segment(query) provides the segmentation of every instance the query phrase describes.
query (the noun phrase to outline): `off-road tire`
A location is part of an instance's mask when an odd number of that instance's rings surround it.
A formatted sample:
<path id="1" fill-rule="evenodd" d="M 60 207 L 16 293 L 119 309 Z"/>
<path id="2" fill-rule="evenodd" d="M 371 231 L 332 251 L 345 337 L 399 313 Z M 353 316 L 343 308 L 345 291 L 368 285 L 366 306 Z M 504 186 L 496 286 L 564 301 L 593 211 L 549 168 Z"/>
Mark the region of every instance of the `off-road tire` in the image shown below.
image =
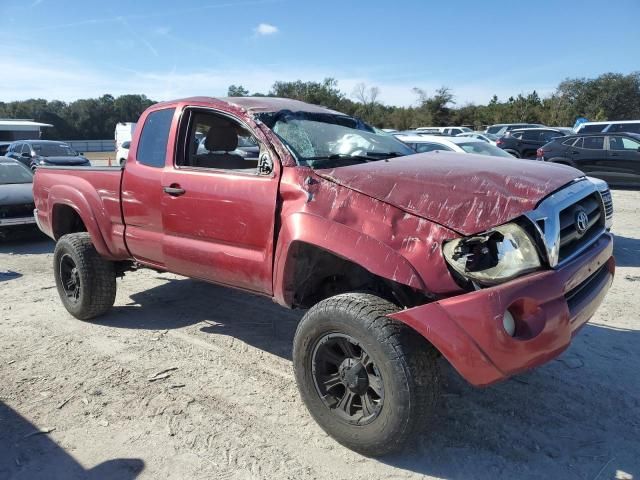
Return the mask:
<path id="1" fill-rule="evenodd" d="M 57 242 L 54 254 L 54 271 L 57 289 L 63 304 L 69 313 L 80 320 L 89 320 L 107 312 L 114 304 L 116 292 L 116 274 L 113 262 L 106 260 L 99 255 L 92 244 L 89 234 L 84 232 L 64 235 Z M 63 285 L 61 275 L 61 258 L 68 256 L 75 264 L 80 287 L 77 301 L 72 301 L 68 296 Z"/>
<path id="2" fill-rule="evenodd" d="M 334 296 L 319 303 L 309 310 L 298 325 L 294 340 L 293 363 L 297 384 L 303 400 L 314 419 L 326 432 L 343 445 L 366 456 L 379 456 L 403 449 L 415 433 L 424 429 L 435 411 L 439 396 L 441 379 L 437 363 L 437 352 L 427 341 L 405 325 L 386 316 L 399 310 L 397 306 L 375 295 L 364 293 L 348 293 Z M 378 415 L 372 422 L 361 426 L 346 422 L 327 406 L 321 398 L 314 382 L 313 361 L 313 352 L 327 334 L 344 334 L 353 337 L 376 363 L 381 375 L 384 388 L 384 401 Z"/>

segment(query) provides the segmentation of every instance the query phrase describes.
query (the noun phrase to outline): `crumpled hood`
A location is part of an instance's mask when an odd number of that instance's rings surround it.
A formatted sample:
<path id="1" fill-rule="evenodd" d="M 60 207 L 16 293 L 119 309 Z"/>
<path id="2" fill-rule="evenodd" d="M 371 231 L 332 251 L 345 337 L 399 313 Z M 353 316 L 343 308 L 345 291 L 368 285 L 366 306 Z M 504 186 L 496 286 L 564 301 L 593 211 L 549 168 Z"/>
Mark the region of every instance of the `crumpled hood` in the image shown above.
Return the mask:
<path id="1" fill-rule="evenodd" d="M 0 206 L 13 205 L 19 205 L 33 203 L 34 200 L 32 191 L 33 183 L 24 183 L 22 184 L 0 184 Z"/>
<path id="2" fill-rule="evenodd" d="M 478 233 L 509 221 L 536 207 L 540 200 L 583 174 L 574 168 L 546 162 L 446 152 L 431 152 L 427 153 L 331 169 L 316 170 L 317 174 L 325 179 L 395 206 L 407 212 L 432 221 L 465 235 Z"/>

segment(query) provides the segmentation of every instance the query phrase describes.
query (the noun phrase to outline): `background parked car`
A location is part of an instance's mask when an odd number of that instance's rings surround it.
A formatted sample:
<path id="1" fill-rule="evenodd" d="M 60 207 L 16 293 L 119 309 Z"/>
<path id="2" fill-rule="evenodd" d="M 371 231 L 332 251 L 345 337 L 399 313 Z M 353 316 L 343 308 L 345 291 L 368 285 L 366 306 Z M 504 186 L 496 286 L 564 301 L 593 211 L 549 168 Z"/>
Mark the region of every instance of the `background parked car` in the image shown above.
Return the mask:
<path id="1" fill-rule="evenodd" d="M 519 158 L 536 158 L 537 149 L 558 137 L 563 137 L 567 134 L 559 129 L 545 128 L 527 128 L 529 129 L 512 130 L 505 136 L 500 137 L 496 142 L 496 145 L 512 155 Z"/>
<path id="2" fill-rule="evenodd" d="M 398 136 L 397 138 L 405 143 L 418 153 L 422 153 L 434 151 L 449 151 L 463 153 L 469 153 L 483 155 L 514 158 L 511 155 L 497 147 L 481 140 L 469 138 L 419 135 L 411 136 Z"/>
<path id="3" fill-rule="evenodd" d="M 630 133 L 618 133 L 616 134 L 595 134 L 575 135 L 556 139 L 540 148 L 537 153 L 538 159 L 570 165 L 593 177 L 603 179 L 611 185 L 622 186 L 640 186 L 640 134 Z"/>
<path id="4" fill-rule="evenodd" d="M 496 141 L 497 141 L 499 137 L 493 134 L 482 132 L 467 132 L 459 134 L 455 136 L 460 137 L 472 138 L 484 141 L 493 145 L 496 145 Z"/>
<path id="5" fill-rule="evenodd" d="M 117 150 L 116 153 L 116 158 L 117 158 L 120 165 L 124 165 L 127 159 L 131 142 L 129 141 L 124 141 Z"/>
<path id="6" fill-rule="evenodd" d="M 595 133 L 612 133 L 619 132 L 640 133 L 640 120 L 631 120 L 627 121 L 616 121 L 594 122 L 586 122 L 579 125 L 576 130 L 576 134 Z"/>
<path id="7" fill-rule="evenodd" d="M 485 131 L 485 133 L 490 133 L 499 136 L 504 136 L 508 132 L 512 130 L 518 129 L 529 128 L 540 128 L 546 126 L 541 124 L 523 123 L 515 123 L 513 124 L 497 124 L 489 126 Z"/>
<path id="8" fill-rule="evenodd" d="M 64 142 L 40 140 L 25 140 L 12 143 L 7 152 L 6 156 L 22 162 L 26 166 L 34 170 L 39 166 L 91 166 L 89 160 L 76 152 Z"/>
<path id="9" fill-rule="evenodd" d="M 437 133 L 444 135 L 448 135 L 453 136 L 463 133 L 468 132 L 472 132 L 471 128 L 459 126 L 451 126 L 449 127 L 422 127 L 416 128 L 416 132 L 420 132 Z"/>
<path id="10" fill-rule="evenodd" d="M 34 210 L 35 209 L 32 191 L 33 173 L 21 163 L 8 157 L 0 156 L 0 238 L 9 235 L 12 230 L 14 230 L 35 225 Z"/>

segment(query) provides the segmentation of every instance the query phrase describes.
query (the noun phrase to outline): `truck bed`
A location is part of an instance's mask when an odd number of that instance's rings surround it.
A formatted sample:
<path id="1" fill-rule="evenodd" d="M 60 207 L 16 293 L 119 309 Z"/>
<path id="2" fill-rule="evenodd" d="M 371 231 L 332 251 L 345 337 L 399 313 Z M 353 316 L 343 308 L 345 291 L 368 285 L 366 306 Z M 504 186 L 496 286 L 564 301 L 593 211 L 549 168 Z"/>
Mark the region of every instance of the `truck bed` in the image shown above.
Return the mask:
<path id="1" fill-rule="evenodd" d="M 63 167 L 43 166 L 36 170 L 33 189 L 36 208 L 36 220 L 43 231 L 52 238 L 57 239 L 56 228 L 56 217 L 61 208 L 71 208 L 79 215 L 85 216 L 89 212 L 93 215 L 93 219 L 82 218 L 88 230 L 97 229 L 96 233 L 104 240 L 104 244 L 95 246 L 100 253 L 112 259 L 127 259 L 129 255 L 124 244 L 124 228 L 121 209 L 120 188 L 123 170 L 120 166 L 112 167 Z M 54 210 L 50 207 L 55 204 L 59 204 Z"/>

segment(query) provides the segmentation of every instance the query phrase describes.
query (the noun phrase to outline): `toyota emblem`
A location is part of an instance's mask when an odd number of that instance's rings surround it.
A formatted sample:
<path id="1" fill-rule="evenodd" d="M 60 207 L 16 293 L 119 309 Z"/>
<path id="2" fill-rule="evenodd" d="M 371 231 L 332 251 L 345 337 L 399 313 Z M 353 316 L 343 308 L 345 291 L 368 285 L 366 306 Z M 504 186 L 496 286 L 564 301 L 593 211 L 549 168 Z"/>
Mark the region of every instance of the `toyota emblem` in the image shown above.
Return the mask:
<path id="1" fill-rule="evenodd" d="M 576 213 L 575 220 L 575 226 L 576 230 L 579 235 L 583 235 L 587 231 L 588 227 L 589 220 L 588 216 L 585 211 L 581 210 Z"/>

